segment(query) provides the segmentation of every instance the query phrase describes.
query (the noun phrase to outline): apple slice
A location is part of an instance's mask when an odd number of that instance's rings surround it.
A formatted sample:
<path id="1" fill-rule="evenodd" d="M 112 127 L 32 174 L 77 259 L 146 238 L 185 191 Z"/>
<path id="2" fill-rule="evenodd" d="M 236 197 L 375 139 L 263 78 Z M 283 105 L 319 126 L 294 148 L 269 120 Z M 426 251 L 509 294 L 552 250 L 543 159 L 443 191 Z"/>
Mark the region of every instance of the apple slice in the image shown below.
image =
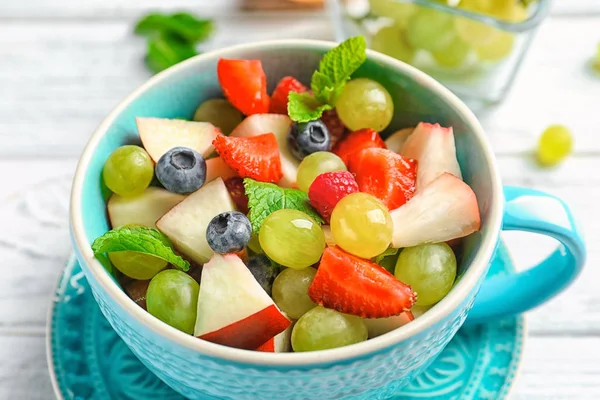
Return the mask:
<path id="1" fill-rule="evenodd" d="M 270 339 L 265 343 L 257 348 L 256 351 L 281 353 L 282 352 L 292 352 L 291 341 L 291 335 L 294 324 L 293 321 L 284 331 L 278 334 L 274 337 Z M 284 315 L 286 314 L 282 312 Z"/>
<path id="2" fill-rule="evenodd" d="M 449 173 L 444 173 L 415 194 L 413 198 L 402 206 L 390 212 L 393 223 L 392 248 L 402 248 L 427 243 L 433 243 L 444 242 L 456 238 L 466 236 L 478 230 L 480 226 L 480 215 L 476 195 L 468 185 L 455 176 Z"/>
<path id="3" fill-rule="evenodd" d="M 179 146 L 191 148 L 197 151 L 206 157 L 213 152 L 212 142 L 219 132 L 217 128 L 210 123 L 160 118 L 145 118 L 137 117 L 136 122 L 143 146 L 153 160 L 157 162 L 163 154 L 172 148 Z"/>
<path id="4" fill-rule="evenodd" d="M 280 152 L 282 170 L 283 176 L 278 183 L 279 186 L 286 187 L 296 187 L 297 171 L 299 162 L 290 152 L 287 143 L 287 137 L 293 122 L 287 115 L 275 114 L 254 114 L 243 120 L 233 131 L 230 136 L 245 137 L 255 136 L 267 133 L 273 133 L 276 138 Z"/>
<path id="5" fill-rule="evenodd" d="M 109 198 L 107 205 L 108 216 L 113 229 L 117 229 L 125 225 L 131 224 L 154 228 L 157 220 L 186 198 L 187 196 L 170 192 L 162 188 L 154 187 L 148 187 L 144 192 L 139 195 L 131 197 L 124 197 L 114 194 Z"/>
<path id="6" fill-rule="evenodd" d="M 456 156 L 456 151 L 453 131 L 451 127 L 447 128 L 442 127 L 438 124 L 431 124 L 420 122 L 413 132 L 408 138 L 402 148 L 401 156 L 416 159 L 418 163 L 416 186 L 416 192 L 422 189 L 443 173 L 447 172 L 454 175 L 458 178 L 462 179 L 460 168 Z"/>
<path id="7" fill-rule="evenodd" d="M 214 157 L 206 161 L 206 178 L 205 182 L 209 182 L 213 180 L 218 177 L 221 177 L 225 182 L 230 178 L 238 175 L 219 157 Z"/>
<path id="8" fill-rule="evenodd" d="M 368 337 L 373 338 L 382 335 L 402 326 L 415 319 L 413 315 L 409 310 L 399 315 L 385 318 L 363 319 L 367 327 L 368 331 Z"/>
<path id="9" fill-rule="evenodd" d="M 415 127 L 409 127 L 405 128 L 399 130 L 395 132 L 386 139 L 385 143 L 388 149 L 400 155 L 403 146 L 408 138 L 414 131 Z"/>
<path id="10" fill-rule="evenodd" d="M 213 253 L 206 240 L 206 229 L 211 219 L 222 212 L 235 210 L 235 206 L 222 179 L 216 178 L 202 187 L 197 191 L 191 194 L 156 222 L 157 228 L 167 236 L 173 243 L 176 249 L 192 261 L 202 264 L 209 260 Z"/>
<path id="11" fill-rule="evenodd" d="M 237 255 L 231 254 L 226 255 L 214 254 L 210 261 L 203 266 L 194 335 L 208 341 L 232 347 L 251 350 L 256 349 L 289 327 L 291 323 L 276 306 L 271 298 L 263 289 L 243 262 Z"/>

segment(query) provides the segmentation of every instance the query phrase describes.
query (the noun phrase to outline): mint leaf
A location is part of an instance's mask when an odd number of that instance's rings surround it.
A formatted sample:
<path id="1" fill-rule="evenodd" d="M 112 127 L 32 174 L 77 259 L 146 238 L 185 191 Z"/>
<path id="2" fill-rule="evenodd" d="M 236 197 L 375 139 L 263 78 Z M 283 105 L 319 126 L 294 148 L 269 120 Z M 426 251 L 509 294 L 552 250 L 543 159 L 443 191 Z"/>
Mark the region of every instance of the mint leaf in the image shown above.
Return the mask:
<path id="1" fill-rule="evenodd" d="M 248 178 L 244 179 L 245 192 L 249 199 L 248 206 L 250 210 L 249 217 L 254 233 L 258 232 L 265 218 L 272 213 L 281 209 L 293 209 L 301 211 L 313 218 L 319 225 L 324 222 L 320 215 L 310 206 L 307 194 L 299 190 L 295 189 L 281 188 L 275 184 L 259 182 Z"/>
<path id="2" fill-rule="evenodd" d="M 395 269 L 396 262 L 399 255 L 401 249 L 397 248 L 392 248 L 390 247 L 380 254 L 372 259 L 373 262 L 381 266 L 393 274 Z"/>
<path id="3" fill-rule="evenodd" d="M 214 24 L 212 20 L 208 19 L 200 19 L 189 13 L 178 13 L 170 15 L 155 13 L 150 13 L 138 21 L 134 29 L 134 33 L 152 38 L 171 36 L 182 42 L 190 44 L 196 44 L 209 38 L 212 34 L 214 30 Z"/>
<path id="4" fill-rule="evenodd" d="M 170 37 L 162 37 L 158 38 L 153 38 L 148 40 L 146 63 L 150 70 L 157 73 L 174 65 L 198 54 L 194 45 L 182 42 L 177 39 Z"/>
<path id="5" fill-rule="evenodd" d="M 349 80 L 351 76 L 366 60 L 366 42 L 363 36 L 357 36 L 348 39 L 326 53 L 320 62 L 318 71 L 313 72 L 311 83 L 311 89 L 320 102 L 334 106 L 343 89 L 344 84 Z"/>
<path id="6" fill-rule="evenodd" d="M 190 263 L 174 253 L 170 240 L 161 232 L 155 229 L 142 227 L 137 227 L 133 228 L 123 228 L 109 231 L 95 240 L 92 245 L 92 249 L 95 255 L 112 252 L 129 251 L 133 251 L 155 256 L 164 260 L 185 271 L 189 270 Z"/>
<path id="7" fill-rule="evenodd" d="M 288 114 L 293 121 L 300 122 L 306 122 L 319 119 L 324 111 L 333 109 L 327 104 L 321 104 L 309 93 L 302 93 L 290 92 L 288 96 Z"/>

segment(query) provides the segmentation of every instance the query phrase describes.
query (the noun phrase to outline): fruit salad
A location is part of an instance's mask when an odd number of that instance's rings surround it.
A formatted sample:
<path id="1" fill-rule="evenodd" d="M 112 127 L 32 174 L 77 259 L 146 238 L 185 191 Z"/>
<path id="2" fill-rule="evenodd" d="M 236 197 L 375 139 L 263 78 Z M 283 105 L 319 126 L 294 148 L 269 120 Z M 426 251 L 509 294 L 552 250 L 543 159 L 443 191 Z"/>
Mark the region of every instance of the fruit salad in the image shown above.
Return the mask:
<path id="1" fill-rule="evenodd" d="M 457 252 L 462 238 L 480 229 L 480 218 L 476 195 L 462 179 L 452 128 L 424 122 L 397 131 L 384 140 L 380 133 L 388 128 L 395 110 L 391 94 L 377 80 L 351 77 L 366 60 L 365 40 L 355 36 L 325 54 L 310 82 L 300 82 L 292 76 L 284 77 L 270 94 L 260 60 L 219 60 L 216 68 L 224 99 L 210 99 L 200 104 L 192 120 L 138 117 L 137 122 L 141 145 L 120 146 L 106 159 L 102 181 L 113 192 L 106 205 L 112 229 L 94 241 L 92 248 L 98 259 L 108 257 L 115 277 L 132 300 L 159 320 L 201 340 L 241 349 L 266 352 L 299 352 L 329 349 L 358 343 L 389 332 L 408 323 L 448 295 L 457 278 Z"/>

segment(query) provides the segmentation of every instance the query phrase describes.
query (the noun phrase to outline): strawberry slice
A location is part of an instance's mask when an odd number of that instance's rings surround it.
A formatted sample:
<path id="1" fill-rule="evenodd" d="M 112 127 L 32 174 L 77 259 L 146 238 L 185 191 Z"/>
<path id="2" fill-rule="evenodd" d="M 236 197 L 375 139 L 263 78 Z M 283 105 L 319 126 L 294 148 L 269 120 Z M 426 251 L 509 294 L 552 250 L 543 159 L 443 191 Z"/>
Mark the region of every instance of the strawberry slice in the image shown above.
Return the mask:
<path id="1" fill-rule="evenodd" d="M 270 112 L 277 114 L 288 114 L 287 108 L 288 100 L 288 96 L 290 92 L 295 92 L 300 93 L 308 91 L 308 88 L 293 77 L 287 76 L 280 80 L 273 93 L 271 99 Z"/>
<path id="2" fill-rule="evenodd" d="M 309 297 L 316 303 L 325 307 L 341 312 L 367 318 L 383 318 L 401 314 L 409 310 L 416 301 L 416 295 L 409 286 L 404 284 L 383 268 L 376 264 L 349 254 L 337 247 L 327 247 L 324 252 L 316 275 L 308 290 Z"/>
<path id="3" fill-rule="evenodd" d="M 217 68 L 218 79 L 225 96 L 230 103 L 245 115 L 250 115 L 260 113 L 268 113 L 270 105 L 270 99 L 267 93 L 267 88 L 266 77 L 260 60 L 235 60 L 222 58 L 218 61 Z"/>
<path id="4" fill-rule="evenodd" d="M 334 172 L 328 172 L 318 175 L 310 186 L 308 194 L 311 205 L 315 208 L 324 219 L 329 223 L 332 211 L 337 203 L 344 197 L 349 194 L 358 192 L 359 188 L 352 174 L 347 171 L 336 171 Z"/>
<path id="5" fill-rule="evenodd" d="M 405 204 L 413 195 L 415 191 L 417 162 L 415 160 L 404 158 L 390 150 L 379 148 L 369 148 L 363 150 L 359 153 L 353 155 L 348 166 L 349 171 L 355 175 L 360 191 L 368 193 L 378 198 L 387 206 L 389 210 L 393 210 Z"/>
<path id="6" fill-rule="evenodd" d="M 225 163 L 235 171 L 241 177 L 247 177 L 255 179 L 259 181 L 276 183 L 282 176 L 282 170 L 279 149 L 274 133 L 265 133 L 265 134 L 249 137 L 228 137 L 221 134 L 213 141 L 213 145 Z"/>
<path id="7" fill-rule="evenodd" d="M 386 144 L 380 136 L 375 130 L 368 128 L 356 131 L 349 134 L 334 147 L 332 151 L 342 159 L 347 166 L 352 155 L 366 148 L 386 148 Z"/>

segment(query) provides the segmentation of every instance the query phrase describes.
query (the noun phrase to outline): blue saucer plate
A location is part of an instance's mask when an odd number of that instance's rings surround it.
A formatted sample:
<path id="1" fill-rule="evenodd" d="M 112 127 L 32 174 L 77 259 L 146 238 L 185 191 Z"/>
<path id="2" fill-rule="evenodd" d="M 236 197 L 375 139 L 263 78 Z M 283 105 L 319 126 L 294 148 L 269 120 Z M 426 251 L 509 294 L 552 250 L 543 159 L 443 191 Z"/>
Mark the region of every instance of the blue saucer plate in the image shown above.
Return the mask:
<path id="1" fill-rule="evenodd" d="M 173 400 L 183 400 L 182 396 L 176 393 L 144 367 L 113 330 L 98 308 L 80 266 L 73 256 L 66 267 L 58 286 L 49 319 L 48 346 L 48 363 L 56 395 L 60 400 L 146 400 L 150 399 Z M 425 399 L 467 399 L 497 400 L 506 398 L 518 370 L 523 346 L 524 326 L 522 317 L 513 317 L 482 325 L 464 328 L 460 331 L 426 372 L 394 396 L 394 400 Z M 510 273 L 514 267 L 505 246 L 501 244 L 488 276 Z"/>

